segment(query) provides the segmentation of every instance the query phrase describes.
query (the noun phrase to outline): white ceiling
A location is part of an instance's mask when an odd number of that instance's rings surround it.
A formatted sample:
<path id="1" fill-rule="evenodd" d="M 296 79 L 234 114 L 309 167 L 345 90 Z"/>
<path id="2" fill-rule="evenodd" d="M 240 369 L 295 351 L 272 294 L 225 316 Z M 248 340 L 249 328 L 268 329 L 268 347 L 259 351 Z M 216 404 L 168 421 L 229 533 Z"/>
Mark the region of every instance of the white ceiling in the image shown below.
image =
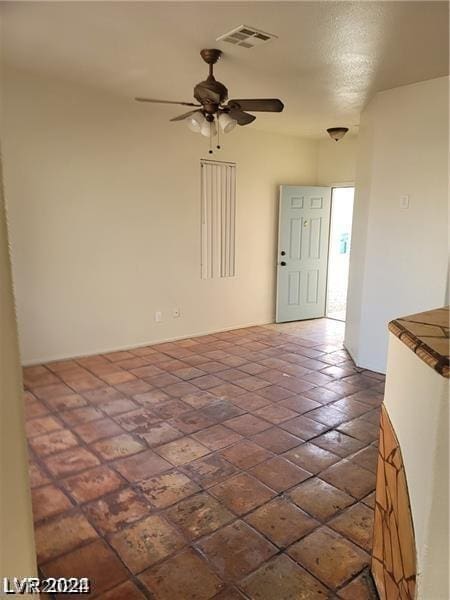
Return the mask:
<path id="1" fill-rule="evenodd" d="M 216 68 L 216 77 L 227 85 L 231 97 L 279 97 L 286 103 L 283 114 L 259 115 L 252 127 L 291 134 L 317 137 L 324 135 L 325 127 L 345 125 L 356 133 L 361 108 L 375 92 L 448 74 L 448 3 L 428 1 L 332 2 L 123 2 L 1 2 L 3 60 L 11 66 L 99 87 L 109 93 L 131 98 L 137 95 L 166 99 L 192 101 L 192 85 L 205 78 L 207 70 L 198 53 L 204 47 L 220 47 L 225 53 Z M 248 51 L 214 39 L 242 23 L 278 35 L 278 40 Z M 156 111 L 168 119 L 183 111 L 183 106 L 143 105 L 143 110 Z"/>

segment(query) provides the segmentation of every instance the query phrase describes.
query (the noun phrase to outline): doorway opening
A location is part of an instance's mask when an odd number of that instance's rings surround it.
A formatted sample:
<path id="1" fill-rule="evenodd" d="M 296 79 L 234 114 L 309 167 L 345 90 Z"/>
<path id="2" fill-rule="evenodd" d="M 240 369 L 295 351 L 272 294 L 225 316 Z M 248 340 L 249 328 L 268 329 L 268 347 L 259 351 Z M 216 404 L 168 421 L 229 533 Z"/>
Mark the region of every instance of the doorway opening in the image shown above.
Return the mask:
<path id="1" fill-rule="evenodd" d="M 350 253 L 354 195 L 354 187 L 334 187 L 332 191 L 328 267 L 326 305 L 326 317 L 344 322 L 346 318 L 346 311 Z"/>

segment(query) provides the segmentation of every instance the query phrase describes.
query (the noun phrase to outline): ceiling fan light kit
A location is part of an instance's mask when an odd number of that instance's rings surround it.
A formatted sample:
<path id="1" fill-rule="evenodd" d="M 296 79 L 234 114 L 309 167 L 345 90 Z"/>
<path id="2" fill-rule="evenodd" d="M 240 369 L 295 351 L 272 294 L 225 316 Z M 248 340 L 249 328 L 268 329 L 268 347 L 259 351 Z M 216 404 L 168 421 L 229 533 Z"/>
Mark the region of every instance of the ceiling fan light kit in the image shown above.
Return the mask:
<path id="1" fill-rule="evenodd" d="M 224 84 L 216 80 L 213 73 L 213 67 L 222 54 L 221 50 L 215 49 L 204 49 L 199 53 L 203 59 L 209 66 L 209 73 L 207 79 L 197 84 L 194 88 L 194 97 L 198 103 L 169 101 L 138 97 L 134 99 L 140 102 L 175 104 L 194 107 L 195 109 L 171 119 L 171 121 L 178 121 L 185 120 L 188 127 L 191 131 L 202 134 L 210 139 L 210 145 L 209 154 L 213 153 L 212 148 L 212 138 L 219 134 L 220 129 L 224 134 L 232 131 L 236 125 L 244 126 L 253 122 L 256 117 L 246 112 L 248 110 L 252 112 L 281 112 L 285 105 L 278 99 L 248 99 L 228 100 L 228 91 Z M 218 142 L 216 148 L 221 149 Z"/>
<path id="2" fill-rule="evenodd" d="M 344 137 L 345 135 L 349 130 L 347 127 L 335 127 L 331 128 L 328 128 L 327 131 L 330 137 L 337 142 L 338 141 Z"/>

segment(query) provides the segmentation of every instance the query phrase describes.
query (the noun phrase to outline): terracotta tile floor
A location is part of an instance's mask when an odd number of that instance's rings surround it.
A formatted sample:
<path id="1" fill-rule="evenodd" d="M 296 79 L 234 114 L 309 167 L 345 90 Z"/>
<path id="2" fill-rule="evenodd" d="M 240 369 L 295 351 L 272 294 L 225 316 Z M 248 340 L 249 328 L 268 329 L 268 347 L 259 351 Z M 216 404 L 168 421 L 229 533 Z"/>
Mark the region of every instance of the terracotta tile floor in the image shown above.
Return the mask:
<path id="1" fill-rule="evenodd" d="M 26 368 L 24 374 L 31 479 L 38 559 L 41 574 L 54 577 L 90 576 L 93 598 L 125 600 L 148 598 L 175 600 L 239 599 L 282 600 L 337 598 L 359 600 L 376 598 L 368 570 L 371 544 L 379 411 L 383 396 L 384 376 L 355 368 L 342 346 L 343 324 L 323 319 L 306 322 L 249 328 L 170 343 Z"/>

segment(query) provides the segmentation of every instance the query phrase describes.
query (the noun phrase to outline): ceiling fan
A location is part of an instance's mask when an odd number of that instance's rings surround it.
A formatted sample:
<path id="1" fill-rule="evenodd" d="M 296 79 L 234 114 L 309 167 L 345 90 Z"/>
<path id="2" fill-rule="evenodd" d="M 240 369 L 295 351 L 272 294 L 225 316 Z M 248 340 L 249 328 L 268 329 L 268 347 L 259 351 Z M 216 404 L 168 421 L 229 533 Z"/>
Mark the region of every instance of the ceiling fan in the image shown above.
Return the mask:
<path id="1" fill-rule="evenodd" d="M 216 49 L 203 49 L 200 53 L 201 57 L 209 66 L 209 74 L 206 80 L 199 83 L 194 87 L 194 97 L 198 103 L 153 99 L 138 97 L 134 100 L 141 102 L 173 104 L 194 107 L 196 108 L 169 120 L 178 121 L 186 120 L 190 129 L 212 139 L 220 129 L 226 134 L 237 125 L 243 126 L 252 123 L 256 117 L 248 112 L 281 112 L 285 105 L 278 99 L 236 99 L 228 100 L 228 91 L 224 84 L 216 80 L 213 73 L 213 67 L 220 57 L 223 51 Z M 212 153 L 211 147 L 208 152 Z"/>

